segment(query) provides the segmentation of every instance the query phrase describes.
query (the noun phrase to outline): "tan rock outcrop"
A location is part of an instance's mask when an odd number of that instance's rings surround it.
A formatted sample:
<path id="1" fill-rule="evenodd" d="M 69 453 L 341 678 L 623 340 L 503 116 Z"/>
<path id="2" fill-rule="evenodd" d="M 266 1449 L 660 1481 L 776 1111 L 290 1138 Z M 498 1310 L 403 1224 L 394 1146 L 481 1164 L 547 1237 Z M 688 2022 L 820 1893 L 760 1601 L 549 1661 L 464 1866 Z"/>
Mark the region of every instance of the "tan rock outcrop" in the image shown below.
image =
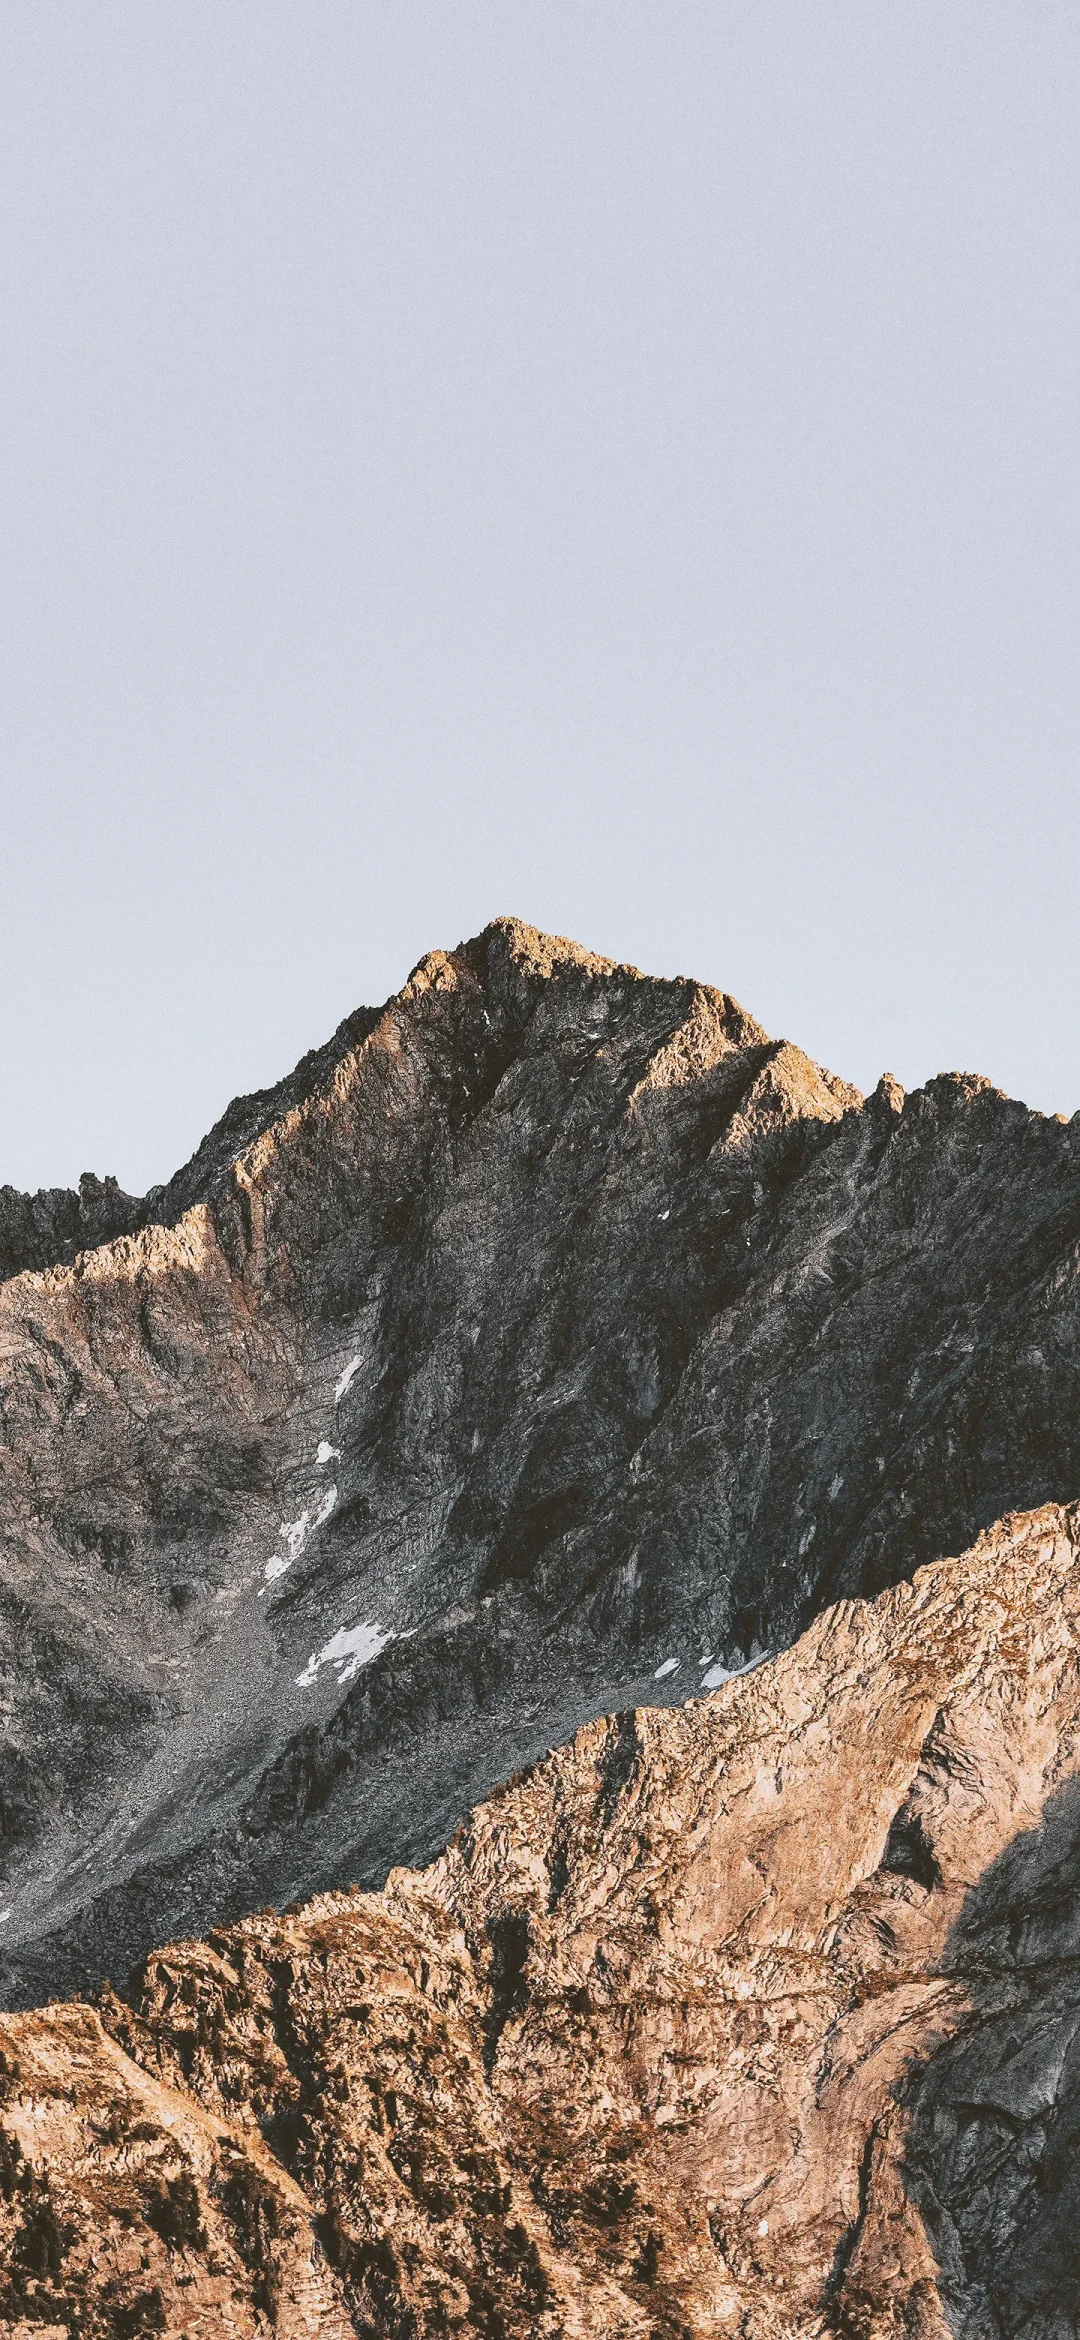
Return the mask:
<path id="1" fill-rule="evenodd" d="M 747 2340 L 1068 2338 L 1080 2314 L 1080 1515 L 1051 1506 L 1003 1521 L 961 1558 L 931 1565 L 871 1603 L 842 1600 L 784 1653 L 686 1706 L 600 1719 L 482 1806 L 429 1870 L 394 1872 L 382 1894 L 337 1894 L 154 1954 L 130 1995 L 0 2019 L 0 2331 L 213 2333 L 345 2332 L 418 2340 L 437 2334 L 747 2336 Z"/>

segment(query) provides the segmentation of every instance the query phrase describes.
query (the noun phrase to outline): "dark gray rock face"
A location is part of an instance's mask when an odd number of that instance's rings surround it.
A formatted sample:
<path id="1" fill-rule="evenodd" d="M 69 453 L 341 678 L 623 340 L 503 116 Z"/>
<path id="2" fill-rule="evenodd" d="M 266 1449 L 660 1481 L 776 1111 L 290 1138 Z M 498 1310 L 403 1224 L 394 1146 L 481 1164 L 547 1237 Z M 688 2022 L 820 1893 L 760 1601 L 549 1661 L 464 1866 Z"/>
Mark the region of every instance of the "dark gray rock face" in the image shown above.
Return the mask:
<path id="1" fill-rule="evenodd" d="M 78 1190 L 63 1189 L 41 1190 L 31 1197 L 8 1186 L 0 1187 L 0 1281 L 30 1269 L 42 1270 L 59 1263 L 72 1264 L 79 1253 L 131 1232 L 141 1223 L 145 1208 L 139 1199 L 126 1195 L 112 1176 L 101 1180 L 88 1171 L 81 1176 Z"/>
<path id="2" fill-rule="evenodd" d="M 503 920 L 453 954 L 433 953 L 383 1012 L 359 1014 L 278 1089 L 233 1107 L 171 1186 L 134 1206 L 116 1236 L 71 1260 L 72 1229 L 58 1208 L 55 1252 L 0 1287 L 0 1901 L 8 2004 L 119 1972 L 155 1941 L 433 1853 L 479 1795 L 593 1714 L 641 1700 L 684 1699 L 717 1666 L 732 1669 L 792 1639 L 828 1601 L 895 1583 L 1013 1508 L 1072 1498 L 1080 1482 L 1080 1124 L 1041 1118 L 969 1076 L 947 1076 L 907 1099 L 888 1081 L 868 1100 L 764 1032 L 728 997 L 688 981 L 655 981 Z"/>

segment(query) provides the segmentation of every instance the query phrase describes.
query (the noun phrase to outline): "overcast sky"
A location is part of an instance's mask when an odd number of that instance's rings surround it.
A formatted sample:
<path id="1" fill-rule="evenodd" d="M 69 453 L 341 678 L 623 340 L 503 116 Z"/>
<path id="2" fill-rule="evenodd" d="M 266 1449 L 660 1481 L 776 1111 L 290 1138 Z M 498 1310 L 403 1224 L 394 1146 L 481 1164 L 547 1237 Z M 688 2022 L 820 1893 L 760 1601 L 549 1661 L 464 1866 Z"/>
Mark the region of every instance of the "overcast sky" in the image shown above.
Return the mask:
<path id="1" fill-rule="evenodd" d="M 948 1068 L 975 1069 L 1048 1112 L 1080 1107 L 1078 426 L 1080 422 L 1080 9 L 961 0 L 645 5 L 642 0 L 327 0 L 7 2 L 0 19 L 0 1179 L 30 1186 L 111 1170 L 137 1191 L 177 1166 L 233 1094 L 271 1081 L 356 1005 L 393 991 L 419 956 L 507 910 L 655 971 L 701 975 L 864 1088 L 888 1066 L 909 1086 Z"/>

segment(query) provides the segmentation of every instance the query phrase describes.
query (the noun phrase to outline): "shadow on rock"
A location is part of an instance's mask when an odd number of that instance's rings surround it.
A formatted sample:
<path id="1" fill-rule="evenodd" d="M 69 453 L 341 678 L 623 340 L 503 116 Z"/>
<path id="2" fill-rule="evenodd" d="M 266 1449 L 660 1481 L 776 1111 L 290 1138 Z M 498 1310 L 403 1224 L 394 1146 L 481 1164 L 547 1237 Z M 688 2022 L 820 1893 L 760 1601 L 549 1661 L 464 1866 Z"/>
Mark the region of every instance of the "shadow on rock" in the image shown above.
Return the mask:
<path id="1" fill-rule="evenodd" d="M 896 2113 L 907 2132 L 898 2169 L 886 2146 L 887 2118 L 868 2147 L 865 2208 L 843 2285 L 839 2325 L 853 2334 L 882 2331 L 881 2304 L 895 2282 L 892 2326 L 926 2340 L 935 2332 L 974 2340 L 1071 2340 L 1080 2332 L 1080 1778 L 1073 1777 L 1048 1799 L 1038 1826 L 1017 1836 L 971 1889 L 946 1944 L 940 1971 L 959 1983 L 968 2003 L 957 2032 L 901 2088 Z M 918 2268 L 919 2240 L 929 2243 L 937 2269 Z M 925 2229 L 912 2251 L 912 2209 Z M 896 2176 L 903 2179 L 904 2208 L 896 2200 Z"/>

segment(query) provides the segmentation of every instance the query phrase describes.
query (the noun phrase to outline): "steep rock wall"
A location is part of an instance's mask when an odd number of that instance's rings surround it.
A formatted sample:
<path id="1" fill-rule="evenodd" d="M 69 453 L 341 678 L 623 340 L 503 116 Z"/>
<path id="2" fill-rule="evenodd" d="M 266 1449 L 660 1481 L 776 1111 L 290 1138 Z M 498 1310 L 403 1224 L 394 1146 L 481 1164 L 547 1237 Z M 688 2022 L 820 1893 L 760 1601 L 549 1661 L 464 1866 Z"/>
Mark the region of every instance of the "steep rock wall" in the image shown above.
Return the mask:
<path id="1" fill-rule="evenodd" d="M 396 1870 L 381 1895 L 334 1895 L 155 1953 L 122 1998 L 0 2018 L 0 2331 L 201 2333 L 346 2332 L 406 2340 L 470 2331 L 516 2340 L 746 2335 L 748 2340 L 900 2340 L 900 2335 L 1066 2340 L 1080 2328 L 1076 2143 L 1080 2090 L 1080 1517 L 1050 1506 L 1003 1522 L 962 1558 L 933 1565 L 871 1603 L 843 1599 L 777 1658 L 680 1709 L 627 1711 L 595 1722 L 480 1809 L 426 1874 Z"/>
<path id="2" fill-rule="evenodd" d="M 591 1716 L 653 1697 L 683 1700 L 706 1674 L 790 1642 L 825 1603 L 894 1583 L 1016 1506 L 1072 1498 L 1080 1486 L 1080 1126 L 1034 1115 L 970 1076 L 947 1076 L 908 1099 L 888 1080 L 866 1101 L 706 986 L 647 978 L 508 920 L 472 943 L 428 958 L 380 1014 L 359 1013 L 276 1090 L 239 1103 L 127 1234 L 0 1285 L 0 1891 L 3 1995 L 13 2004 L 123 1971 L 155 1941 L 352 1878 L 373 1885 L 395 1861 L 429 1858 L 480 1794 Z"/>

